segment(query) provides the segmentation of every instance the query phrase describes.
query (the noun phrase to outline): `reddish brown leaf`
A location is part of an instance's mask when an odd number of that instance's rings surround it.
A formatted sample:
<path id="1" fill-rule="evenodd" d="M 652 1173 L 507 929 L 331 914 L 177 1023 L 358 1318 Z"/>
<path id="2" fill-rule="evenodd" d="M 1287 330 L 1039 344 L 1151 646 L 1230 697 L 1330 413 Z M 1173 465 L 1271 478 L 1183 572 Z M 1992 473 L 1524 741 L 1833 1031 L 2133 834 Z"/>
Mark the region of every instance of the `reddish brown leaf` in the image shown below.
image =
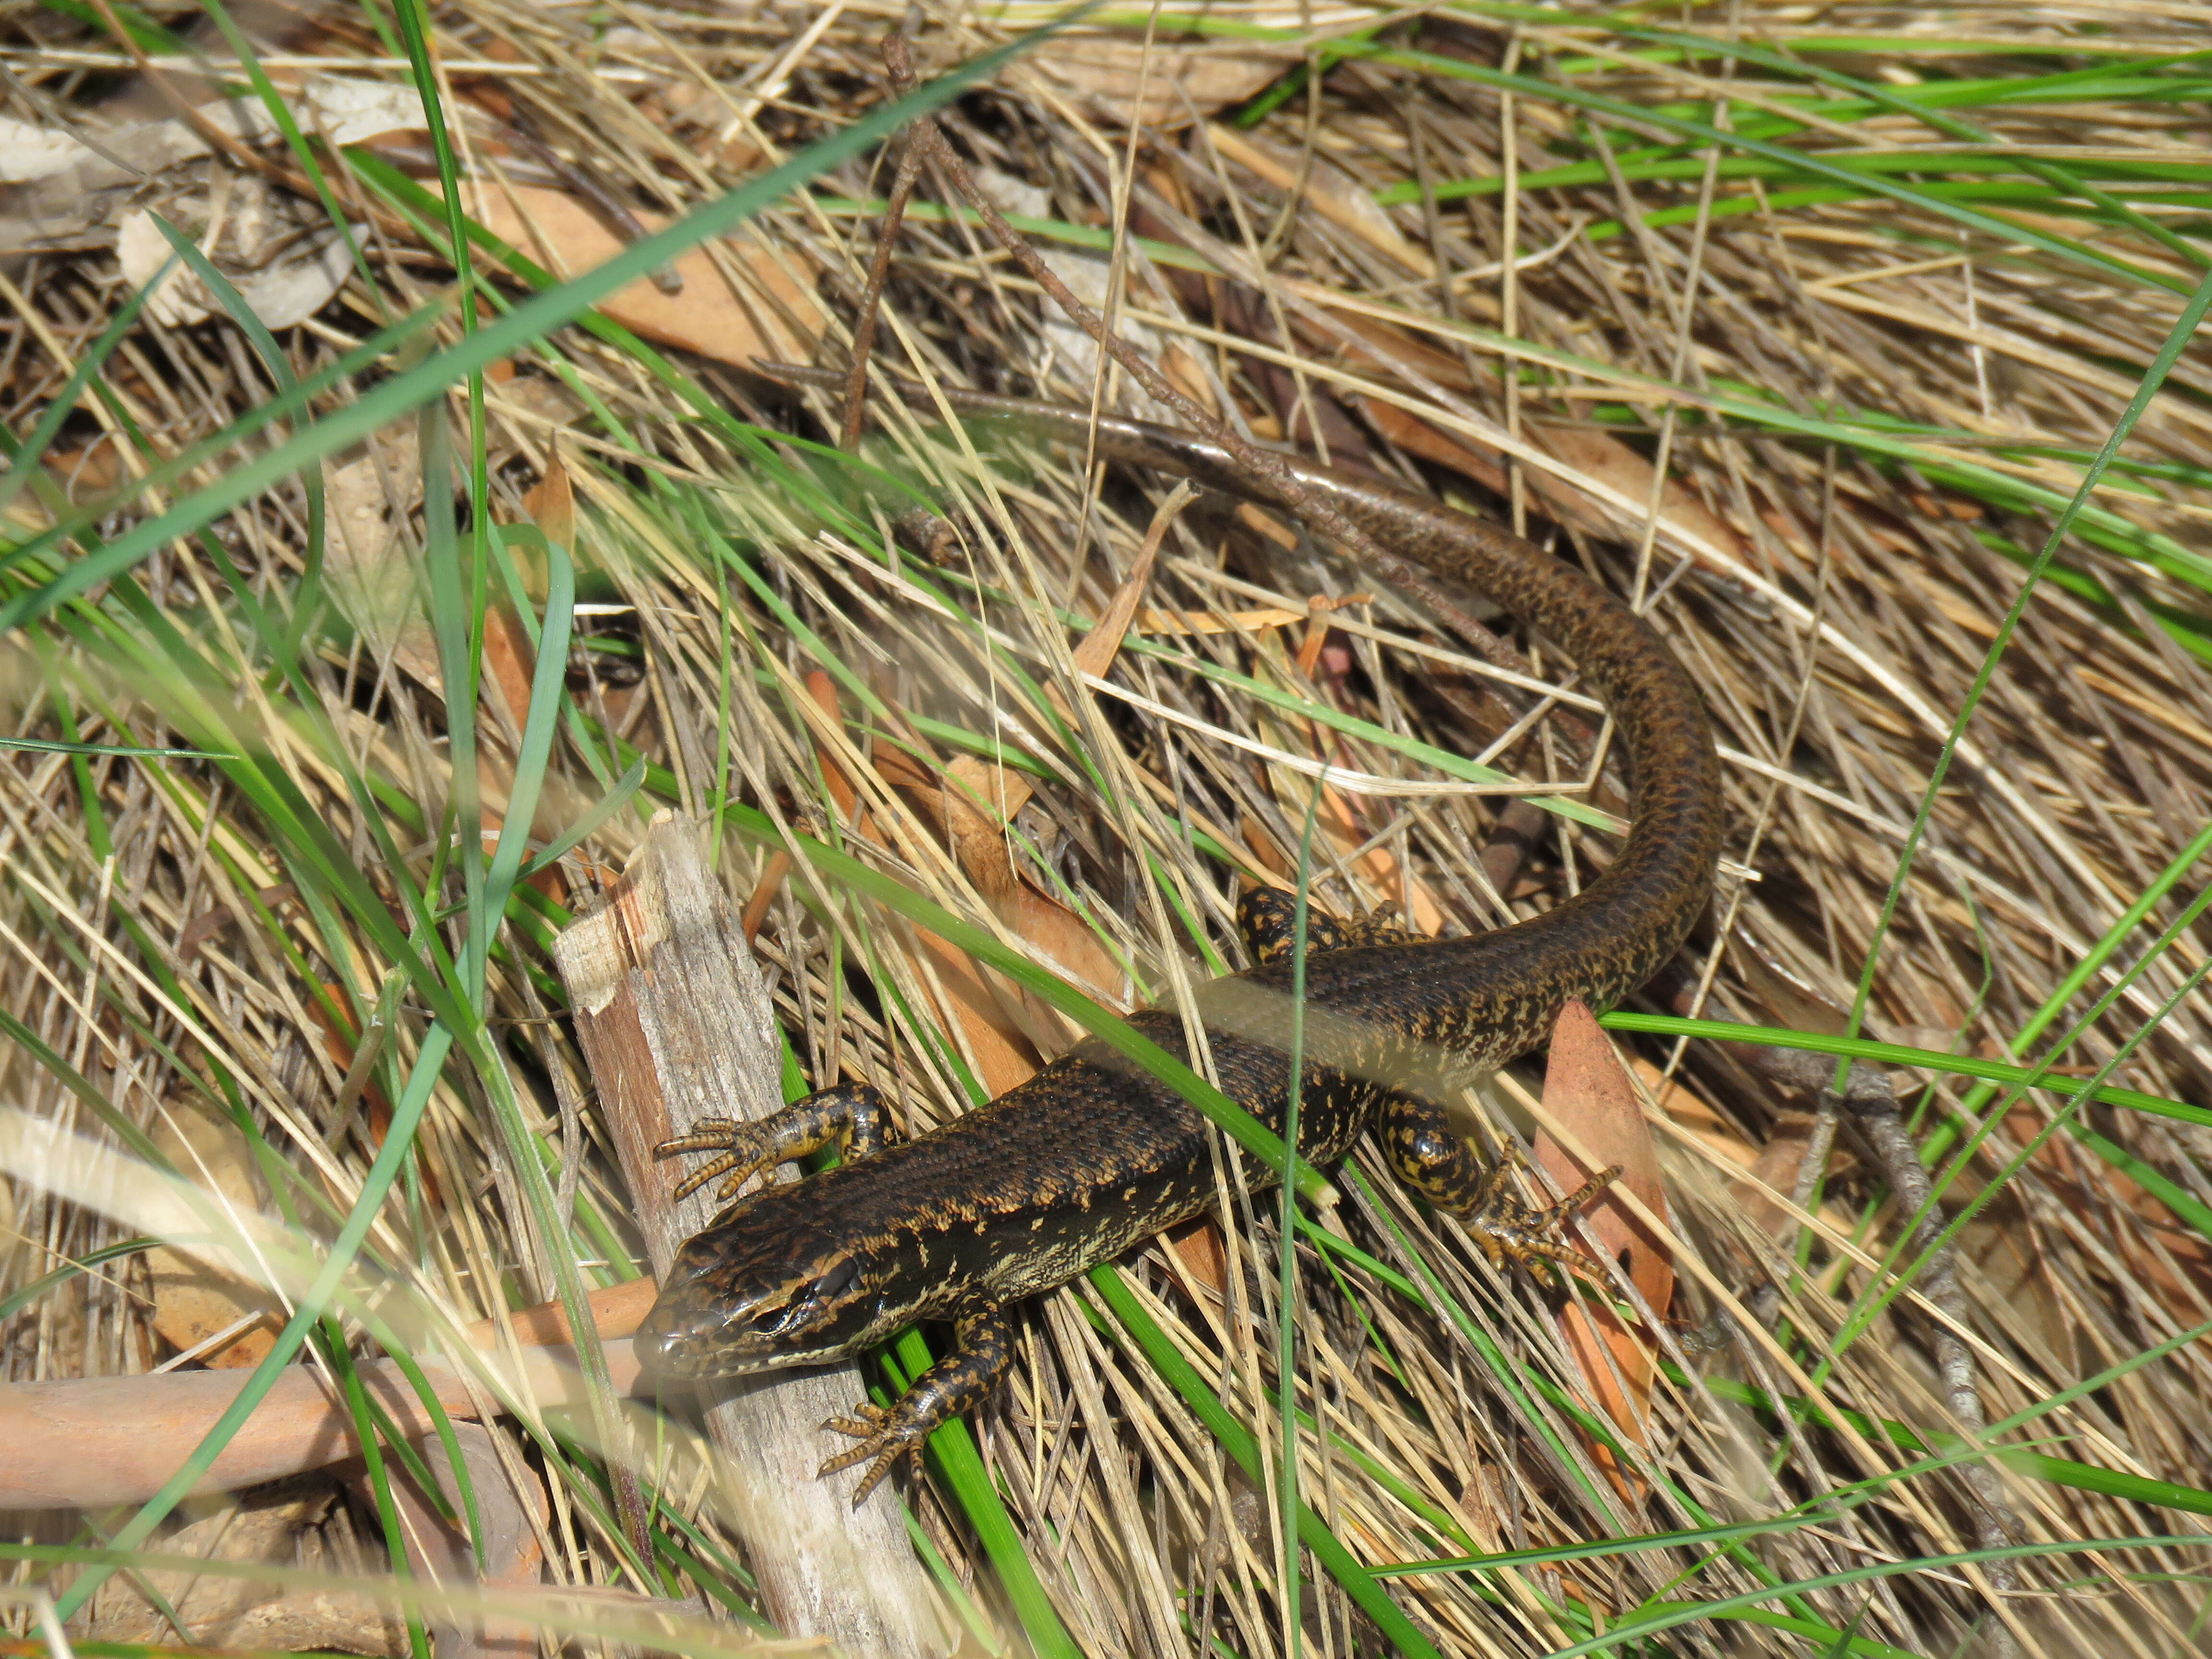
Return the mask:
<path id="1" fill-rule="evenodd" d="M 756 243 L 735 237 L 726 239 L 727 254 L 746 269 L 753 284 L 774 298 L 771 304 L 754 293 L 736 293 L 705 250 L 695 248 L 672 262 L 683 284 L 681 293 L 665 294 L 647 278 L 639 278 L 600 303 L 601 313 L 657 343 L 672 345 L 749 369 L 757 358 L 802 362 L 811 358 L 823 313 L 803 275 L 804 257 L 787 248 L 774 253 Z M 622 251 L 622 244 L 584 204 L 558 190 L 514 185 L 470 192 L 486 227 L 563 278 L 592 270 Z M 665 216 L 641 212 L 636 216 L 649 231 L 668 223 Z"/>
<path id="2" fill-rule="evenodd" d="M 1209 1214 L 1191 1219 L 1167 1231 L 1164 1241 L 1180 1260 L 1193 1280 L 1218 1297 L 1224 1297 L 1228 1268 L 1225 1243 L 1218 1222 Z"/>
<path id="3" fill-rule="evenodd" d="M 152 1323 L 160 1335 L 179 1352 L 192 1351 L 258 1313 L 264 1316 L 200 1355 L 199 1363 L 215 1370 L 258 1365 L 274 1345 L 277 1324 L 266 1316 L 275 1300 L 268 1291 L 186 1249 L 162 1245 L 147 1250 L 144 1260 L 153 1299 Z M 154 1142 L 179 1170 L 243 1212 L 257 1212 L 265 1201 L 252 1153 L 242 1133 L 228 1120 L 188 1101 L 178 1101 L 161 1115 L 153 1127 Z"/>
<path id="4" fill-rule="evenodd" d="M 546 538 L 574 554 L 576 545 L 576 520 L 572 483 L 556 450 L 548 453 L 543 477 L 523 495 L 522 506 Z M 542 571 L 530 590 L 535 594 L 542 592 Z"/>
<path id="5" fill-rule="evenodd" d="M 1547 1113 L 1595 1164 L 1588 1167 L 1546 1132 L 1536 1138 L 1536 1161 L 1564 1188 L 1571 1191 L 1609 1164 L 1623 1167 L 1615 1184 L 1583 1212 L 1608 1258 L 1618 1261 L 1626 1251 L 1629 1277 L 1656 1314 L 1663 1317 L 1671 1300 L 1674 1273 L 1669 1255 L 1613 1193 L 1625 1188 L 1656 1214 L 1666 1214 L 1656 1152 L 1635 1088 L 1609 1040 L 1585 1005 L 1573 1000 L 1561 1012 L 1553 1034 L 1544 1095 Z M 1596 1398 L 1625 1436 L 1644 1444 L 1653 1368 L 1650 1348 L 1611 1311 L 1577 1297 L 1560 1314 L 1561 1332 Z"/>

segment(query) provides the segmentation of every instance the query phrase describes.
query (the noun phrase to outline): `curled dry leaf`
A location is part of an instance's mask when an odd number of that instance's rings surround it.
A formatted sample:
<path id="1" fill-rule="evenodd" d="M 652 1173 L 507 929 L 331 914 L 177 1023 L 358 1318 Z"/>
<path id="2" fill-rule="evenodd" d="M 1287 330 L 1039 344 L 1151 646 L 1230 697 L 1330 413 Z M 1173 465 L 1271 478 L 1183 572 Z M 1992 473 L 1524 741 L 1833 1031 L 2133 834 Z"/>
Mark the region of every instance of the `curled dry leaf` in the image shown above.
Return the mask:
<path id="1" fill-rule="evenodd" d="M 975 757 L 960 757 L 946 766 L 941 800 L 946 827 L 963 869 L 1006 924 L 1038 950 L 1066 978 L 1109 1006 L 1126 1006 L 1126 977 L 1092 927 L 1056 899 L 1038 891 L 1022 878 L 1006 840 L 1006 830 L 1035 793 L 1025 774 Z M 1074 647 L 1071 659 L 1077 675 L 1102 678 L 1109 671 L 1139 611 L 1155 566 L 1158 541 L 1171 509 L 1150 534 L 1128 576 L 1120 584 L 1097 622 Z M 1051 693 L 1057 712 L 1072 721 L 1072 712 L 1061 697 Z M 1055 1014 L 1050 1028 L 1062 1029 Z"/>
<path id="2" fill-rule="evenodd" d="M 529 705 L 535 659 L 534 650 L 512 606 L 503 602 L 487 605 L 484 616 L 483 659 L 483 674 L 480 690 L 485 709 L 493 714 L 499 727 L 496 738 L 510 755 L 518 750 Z M 497 823 L 488 820 L 484 828 L 495 830 Z M 511 788 L 511 775 L 502 781 Z"/>
<path id="3" fill-rule="evenodd" d="M 441 684 L 435 642 L 418 591 L 411 519 L 422 499 L 422 479 L 414 423 L 407 421 L 383 429 L 344 459 L 334 457 L 322 463 L 326 507 L 325 568 L 334 600 L 361 635 L 374 660 L 398 667 L 428 687 Z"/>
<path id="4" fill-rule="evenodd" d="M 904 929 L 900 936 L 910 939 L 924 970 L 921 975 L 944 1025 L 962 1033 L 979 1079 L 994 1097 L 1026 1080 L 1038 1069 L 1039 1051 L 1027 1028 L 1031 1024 L 1018 988 L 997 980 L 959 948 L 924 930 Z M 872 839 L 872 815 L 864 809 L 855 814 L 858 792 L 842 766 L 825 749 L 817 750 L 826 787 L 851 840 L 864 842 Z M 739 927 L 748 939 L 760 927 L 792 867 L 791 856 L 780 850 L 770 856 L 744 909 Z M 877 756 L 877 769 L 887 783 L 937 796 L 934 780 L 894 750 L 884 750 Z M 842 720 L 835 682 L 818 670 L 806 676 L 808 692 L 825 721 Z"/>
<path id="5" fill-rule="evenodd" d="M 442 669 L 421 587 L 413 513 L 421 503 L 423 485 L 414 425 L 404 422 L 380 431 L 343 459 L 323 463 L 326 506 L 325 570 L 333 599 L 362 637 L 373 661 L 401 670 L 430 692 L 444 696 Z M 519 617 L 505 604 L 494 603 L 485 611 L 479 718 L 478 783 L 484 832 L 497 833 L 512 795 L 514 758 L 529 704 L 536 653 Z M 543 779 L 532 835 L 550 841 L 594 802 L 557 770 Z M 557 896 L 561 879 L 556 870 L 532 878 L 532 885 Z M 383 729 L 356 713 L 358 729 L 381 740 Z M 625 830 L 616 822 L 600 831 L 619 841 Z M 388 756 L 374 757 L 404 770 Z M 571 507 L 567 534 L 574 534 Z"/>
<path id="6" fill-rule="evenodd" d="M 213 174 L 230 190 L 172 198 L 160 210 L 178 228 L 200 244 L 257 318 L 270 330 L 291 328 L 312 317 L 333 298 L 353 269 L 346 239 L 333 228 L 304 228 L 297 199 L 268 188 L 263 180 Z M 127 214 L 117 226 L 117 253 L 124 276 L 135 289 L 145 290 L 173 258 L 173 250 L 148 209 Z M 224 309 L 196 274 L 179 262 L 154 290 L 148 307 L 157 320 L 175 328 L 198 324 Z"/>
<path id="7" fill-rule="evenodd" d="M 272 1299 L 265 1289 L 176 1247 L 161 1244 L 145 1252 L 144 1261 L 154 1303 L 152 1322 L 156 1332 L 179 1353 L 190 1352 L 215 1338 L 224 1339 L 198 1358 L 211 1370 L 245 1368 L 258 1364 L 274 1345 L 277 1325 L 267 1317 Z M 172 1103 L 152 1127 L 153 1142 L 185 1179 L 242 1214 L 258 1214 L 264 1202 L 250 1148 L 236 1127 L 189 1099 Z"/>
<path id="8" fill-rule="evenodd" d="M 36 125 L 0 114 L 0 185 L 31 183 L 69 169 L 93 155 L 71 136 L 57 129 Z"/>
<path id="9" fill-rule="evenodd" d="M 0 253 L 113 246 L 135 219 L 125 273 L 136 288 L 168 257 L 168 245 L 150 222 L 138 216 L 149 202 L 196 237 L 210 222 L 207 210 L 216 195 L 266 183 L 241 178 L 225 162 L 210 160 L 213 147 L 195 123 L 252 144 L 267 145 L 282 137 L 275 121 L 258 99 L 211 101 L 182 118 L 107 126 L 88 123 L 99 150 L 59 129 L 0 116 Z M 286 326 L 319 308 L 350 267 L 343 246 L 317 204 L 276 191 L 283 232 L 262 258 L 246 258 L 236 269 L 222 245 L 207 250 L 270 327 Z M 301 128 L 343 145 L 391 132 L 419 131 L 426 125 L 418 95 L 399 85 L 318 74 L 289 104 Z M 206 315 L 214 308 L 189 273 L 179 273 L 164 288 L 178 295 L 180 314 Z M 306 302 L 333 268 L 337 273 L 319 301 Z"/>
<path id="10" fill-rule="evenodd" d="M 157 189 L 193 191 L 162 178 L 170 169 L 210 155 L 210 145 L 184 120 L 174 118 L 118 126 L 98 136 L 104 155 L 94 152 L 70 136 L 14 121 L 0 129 L 0 254 L 112 247 L 119 217 L 143 204 L 150 179 Z M 224 132 L 252 134 L 255 106 L 241 102 L 210 105 L 195 113 Z M 27 132 L 34 141 L 19 147 L 18 138 Z"/>
<path id="11" fill-rule="evenodd" d="M 1644 1117 L 1639 1094 L 1606 1034 L 1585 1004 L 1571 1000 L 1561 1012 L 1553 1033 L 1543 1097 L 1547 1113 L 1598 1166 L 1590 1169 L 1546 1132 L 1535 1142 L 1536 1161 L 1564 1190 L 1571 1192 L 1607 1164 L 1622 1166 L 1617 1182 L 1656 1214 L 1667 1213 L 1656 1146 Z M 1647 1419 L 1653 1366 L 1650 1348 L 1608 1308 L 1577 1296 L 1559 1313 L 1561 1335 L 1583 1369 L 1592 1393 L 1625 1437 L 1648 1444 Z M 1583 1211 L 1583 1220 L 1609 1259 L 1619 1261 L 1626 1252 L 1627 1274 L 1655 1315 L 1663 1317 L 1672 1299 L 1674 1275 L 1670 1255 L 1608 1190 Z M 1625 1479 L 1600 1448 L 1599 1460 L 1618 1482 Z"/>
<path id="12" fill-rule="evenodd" d="M 359 144 L 393 131 L 428 131 L 428 123 L 420 94 L 413 86 L 396 82 L 376 82 L 326 74 L 310 76 L 303 88 L 304 114 L 328 143 L 340 146 Z"/>

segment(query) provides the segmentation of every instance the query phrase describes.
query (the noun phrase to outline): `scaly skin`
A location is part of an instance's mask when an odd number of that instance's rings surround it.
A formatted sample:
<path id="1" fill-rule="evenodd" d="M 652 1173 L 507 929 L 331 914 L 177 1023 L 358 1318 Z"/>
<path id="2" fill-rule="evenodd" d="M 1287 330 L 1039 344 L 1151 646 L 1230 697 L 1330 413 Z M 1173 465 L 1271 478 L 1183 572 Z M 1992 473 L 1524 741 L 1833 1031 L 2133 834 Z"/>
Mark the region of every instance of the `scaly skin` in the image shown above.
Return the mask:
<path id="1" fill-rule="evenodd" d="M 1065 1282 L 1212 1203 L 1214 1181 L 1205 1119 L 1175 1092 L 1092 1041 L 1080 1044 L 1019 1087 L 915 1141 L 884 1146 L 880 1101 L 866 1087 L 824 1091 L 755 1124 L 720 1123 L 665 1149 L 723 1152 L 694 1182 L 731 1170 L 730 1189 L 758 1168 L 834 1143 L 848 1154 L 840 1168 L 745 1196 L 684 1246 L 635 1343 L 649 1370 L 680 1380 L 826 1362 L 864 1352 L 921 1319 L 955 1322 L 957 1346 L 894 1407 L 825 1425 L 860 1440 L 822 1472 L 868 1462 L 855 1502 L 939 1425 L 982 1400 L 1012 1362 L 1007 1304 Z M 1417 940 L 1390 927 L 1310 918 L 1298 1152 L 1315 1164 L 1340 1158 L 1365 1128 L 1376 1130 L 1399 1176 L 1433 1203 L 1460 1214 L 1493 1261 L 1578 1261 L 1556 1231 L 1614 1171 L 1550 1210 L 1530 1210 L 1512 1195 L 1508 1167 L 1484 1164 L 1455 1133 L 1438 1103 L 1467 1081 L 1540 1045 L 1568 1000 L 1607 1008 L 1637 988 L 1680 946 L 1707 902 L 1721 839 L 1720 781 L 1709 725 L 1689 678 L 1650 626 L 1583 574 L 1504 530 L 1388 483 L 1292 460 L 1295 477 L 1406 559 L 1474 586 L 1571 654 L 1615 720 L 1632 775 L 1630 831 L 1611 869 L 1579 895 L 1532 919 L 1468 939 Z M 1285 1116 L 1290 973 L 1287 906 L 1255 895 L 1240 914 L 1261 960 L 1251 970 L 1202 986 L 1197 995 L 1222 1089 L 1278 1132 Z M 1127 464 L 1183 475 L 1233 495 L 1282 506 L 1211 442 L 1183 432 L 979 393 L 950 393 L 963 416 L 1000 419 Z M 1131 1022 L 1170 1054 L 1188 1059 L 1180 1015 L 1155 1007 Z"/>

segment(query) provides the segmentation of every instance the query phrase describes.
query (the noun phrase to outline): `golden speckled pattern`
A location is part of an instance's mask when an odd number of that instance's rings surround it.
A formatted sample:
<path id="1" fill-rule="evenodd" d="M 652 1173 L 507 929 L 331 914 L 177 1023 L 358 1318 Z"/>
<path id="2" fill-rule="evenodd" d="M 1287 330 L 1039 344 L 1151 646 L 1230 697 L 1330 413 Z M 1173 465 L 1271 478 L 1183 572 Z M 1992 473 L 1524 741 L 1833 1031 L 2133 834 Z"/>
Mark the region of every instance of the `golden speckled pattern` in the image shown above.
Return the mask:
<path id="1" fill-rule="evenodd" d="M 890 1411 L 831 1425 L 864 1437 L 828 1469 L 868 1460 L 864 1492 L 943 1421 L 981 1400 L 1012 1362 L 1004 1306 L 1060 1284 L 1210 1204 L 1214 1187 L 1205 1120 L 1176 1093 L 1089 1041 L 1003 1097 L 914 1142 L 880 1146 L 872 1091 L 827 1091 L 758 1124 L 714 1128 L 671 1146 L 724 1150 L 750 1166 L 842 1139 L 850 1161 L 805 1181 L 750 1194 L 684 1247 L 637 1340 L 648 1367 L 672 1377 L 702 1377 L 813 1363 L 864 1352 L 920 1319 L 955 1320 L 957 1347 Z M 1720 778 L 1708 724 L 1690 679 L 1648 624 L 1575 568 L 1498 527 L 1386 483 L 1294 461 L 1293 472 L 1396 553 L 1477 588 L 1572 656 L 1616 721 L 1632 775 L 1630 831 L 1611 869 L 1579 895 L 1532 919 L 1466 939 L 1414 939 L 1387 923 L 1310 919 L 1298 1151 L 1317 1164 L 1341 1157 L 1364 1128 L 1376 1127 L 1399 1175 L 1431 1201 L 1462 1214 L 1493 1261 L 1576 1259 L 1554 1237 L 1559 1224 L 1610 1176 L 1547 1211 L 1514 1199 L 1507 1167 L 1486 1165 L 1453 1132 L 1438 1102 L 1462 1082 L 1539 1046 L 1569 999 L 1607 1008 L 1643 982 L 1681 943 L 1707 902 L 1721 839 Z M 1200 988 L 1198 997 L 1221 1088 L 1271 1127 L 1281 1128 L 1290 1080 L 1286 1045 L 1291 969 L 1286 906 L 1255 896 L 1242 914 L 1259 965 Z M 1242 497 L 1273 501 L 1216 447 L 1188 433 L 979 394 L 951 394 L 963 416 L 1005 419 L 1121 462 L 1182 475 Z M 1132 1021 L 1164 1050 L 1187 1059 L 1180 1017 L 1155 1008 Z"/>

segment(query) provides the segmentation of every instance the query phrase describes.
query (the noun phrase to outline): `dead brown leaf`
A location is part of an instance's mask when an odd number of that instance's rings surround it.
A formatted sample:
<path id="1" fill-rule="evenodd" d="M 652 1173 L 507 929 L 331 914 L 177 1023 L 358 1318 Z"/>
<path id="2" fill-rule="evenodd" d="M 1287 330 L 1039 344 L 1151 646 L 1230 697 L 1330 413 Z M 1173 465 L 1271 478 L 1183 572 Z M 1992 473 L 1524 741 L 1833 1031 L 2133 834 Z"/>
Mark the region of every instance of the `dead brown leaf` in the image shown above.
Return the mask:
<path id="1" fill-rule="evenodd" d="M 1208 127 L 1206 137 L 1218 153 L 1279 191 L 1299 191 L 1307 206 L 1410 271 L 1425 277 L 1434 275 L 1435 261 L 1430 252 L 1404 235 L 1387 209 L 1338 164 L 1322 155 L 1303 156 L 1296 150 L 1252 134 L 1216 124 Z"/>
<path id="2" fill-rule="evenodd" d="M 422 479 L 414 423 L 403 421 L 374 434 L 347 459 L 325 459 L 323 472 L 330 533 L 325 538 L 325 568 L 333 597 L 380 662 L 389 661 L 428 687 L 440 684 L 440 671 L 434 638 L 418 593 L 411 531 L 411 515 L 422 500 Z"/>
<path id="3" fill-rule="evenodd" d="M 577 546 L 575 507 L 572 482 L 557 449 L 549 449 L 541 478 L 523 494 L 522 505 L 526 514 L 547 538 L 574 556 Z M 536 599 L 542 599 L 546 592 L 545 556 L 534 547 L 518 545 L 511 550 L 527 591 Z"/>
<path id="4" fill-rule="evenodd" d="M 1174 1251 L 1194 1281 L 1218 1297 L 1225 1297 L 1228 1267 L 1225 1242 L 1217 1220 L 1210 1214 L 1198 1217 L 1171 1229 L 1164 1236 L 1165 1243 Z"/>
<path id="5" fill-rule="evenodd" d="M 277 1326 L 268 1316 L 271 1298 L 268 1291 L 179 1248 L 161 1244 L 147 1250 L 143 1258 L 154 1301 L 152 1322 L 156 1332 L 179 1352 L 189 1352 L 225 1332 L 234 1332 L 218 1346 L 201 1355 L 198 1362 L 212 1370 L 246 1368 L 258 1364 L 274 1346 Z M 237 1127 L 190 1100 L 179 1100 L 165 1111 L 152 1129 L 154 1143 L 186 1179 L 244 1214 L 258 1214 L 265 1201 L 250 1149 Z M 258 1314 L 260 1321 L 236 1328 Z"/>
<path id="6" fill-rule="evenodd" d="M 1389 896 L 1400 904 L 1411 930 L 1425 935 L 1434 935 L 1443 925 L 1445 913 L 1428 884 L 1405 871 L 1398 856 L 1387 843 L 1370 848 L 1354 861 L 1354 866 L 1365 877 L 1372 890 Z M 1340 858 L 1368 842 L 1378 829 L 1334 786 L 1324 785 L 1316 824 Z"/>
<path id="7" fill-rule="evenodd" d="M 1080 100 L 1097 117 L 1117 125 L 1153 131 L 1174 131 L 1254 95 L 1298 60 L 1296 54 L 1243 40 L 1231 43 L 1146 42 L 1085 36 L 1063 36 L 1036 48 L 1024 64 Z"/>
<path id="8" fill-rule="evenodd" d="M 684 284 L 680 293 L 666 294 L 642 277 L 600 302 L 604 315 L 650 340 L 749 369 L 755 360 L 809 362 L 823 319 L 818 302 L 791 267 L 802 264 L 802 256 L 787 250 L 780 257 L 739 237 L 724 242 L 728 256 L 748 273 L 750 293 L 734 289 L 704 250 L 695 248 L 672 262 Z M 488 228 L 563 279 L 592 269 L 621 252 L 623 245 L 584 204 L 562 191 L 537 187 L 487 185 L 481 192 L 481 218 Z M 642 213 L 636 216 L 650 231 L 666 224 L 665 216 Z"/>
<path id="9" fill-rule="evenodd" d="M 1667 1213 L 1656 1146 L 1644 1121 L 1639 1095 L 1609 1040 L 1585 1004 L 1571 1000 L 1560 1013 L 1553 1034 L 1543 1098 L 1547 1113 L 1598 1165 L 1589 1169 L 1544 1132 L 1535 1142 L 1536 1160 L 1560 1187 L 1571 1192 L 1606 1164 L 1618 1164 L 1623 1171 L 1615 1182 L 1656 1214 Z M 1581 1365 L 1593 1394 L 1623 1434 L 1640 1444 L 1649 1443 L 1647 1422 L 1653 1364 L 1650 1349 L 1609 1309 L 1578 1297 L 1561 1310 L 1561 1335 Z M 1671 1302 L 1674 1274 L 1671 1255 L 1609 1189 L 1585 1209 L 1583 1217 L 1609 1258 L 1618 1261 L 1626 1252 L 1628 1276 L 1656 1315 L 1663 1317 Z"/>

